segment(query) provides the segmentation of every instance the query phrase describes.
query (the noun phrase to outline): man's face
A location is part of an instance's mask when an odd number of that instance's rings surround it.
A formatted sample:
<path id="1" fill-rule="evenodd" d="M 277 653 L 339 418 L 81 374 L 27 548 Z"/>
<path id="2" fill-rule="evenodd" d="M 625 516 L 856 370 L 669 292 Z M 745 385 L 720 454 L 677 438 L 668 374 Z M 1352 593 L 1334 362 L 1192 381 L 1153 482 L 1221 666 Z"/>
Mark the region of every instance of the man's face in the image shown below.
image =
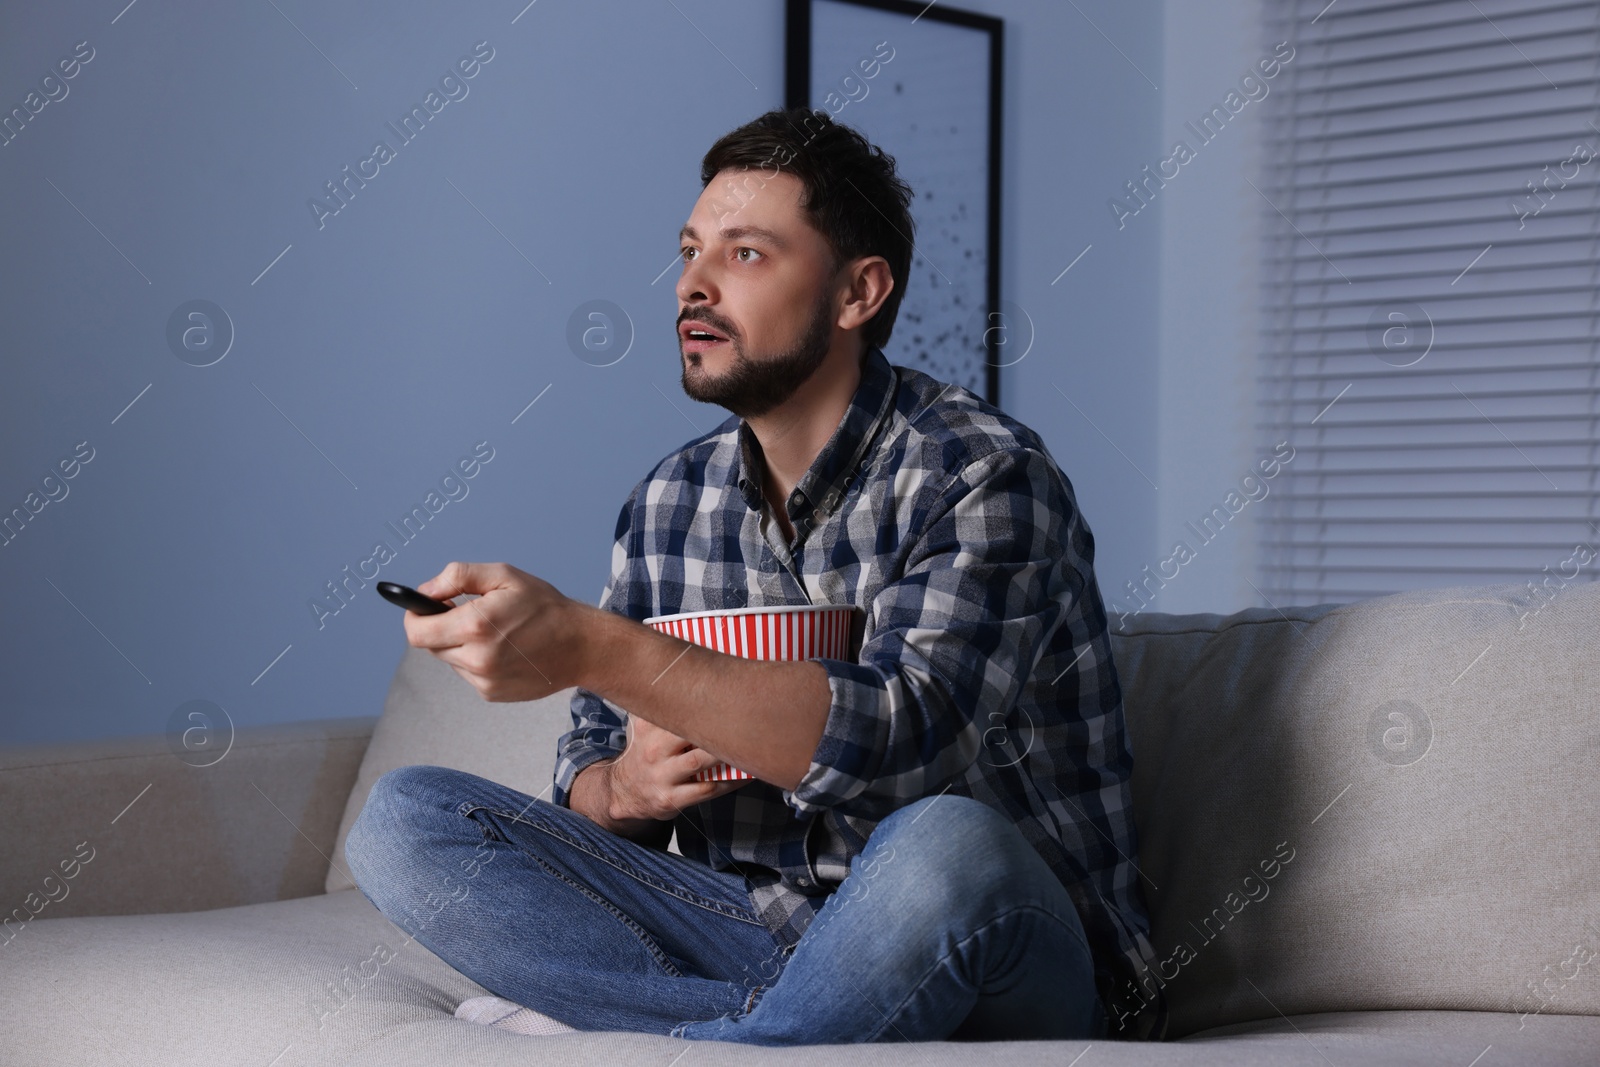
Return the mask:
<path id="1" fill-rule="evenodd" d="M 723 407 L 740 417 L 761 417 L 789 398 L 821 365 L 834 343 L 833 257 L 825 239 L 801 215 L 802 182 L 784 171 L 770 177 L 757 170 L 720 172 L 703 191 L 679 240 L 684 267 L 676 288 L 680 304 L 678 327 L 684 392 L 691 398 Z M 724 339 L 703 341 L 690 333 L 695 322 Z"/>

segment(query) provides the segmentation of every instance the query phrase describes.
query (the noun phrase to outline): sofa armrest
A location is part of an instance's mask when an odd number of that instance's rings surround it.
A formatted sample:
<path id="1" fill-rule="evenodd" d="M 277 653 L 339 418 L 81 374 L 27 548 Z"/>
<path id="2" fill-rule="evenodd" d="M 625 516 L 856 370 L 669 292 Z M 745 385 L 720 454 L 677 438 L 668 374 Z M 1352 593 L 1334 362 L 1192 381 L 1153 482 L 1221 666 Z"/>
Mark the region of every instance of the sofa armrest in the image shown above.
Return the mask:
<path id="1" fill-rule="evenodd" d="M 366 717 L 315 720 L 238 730 L 226 754 L 210 766 L 196 767 L 178 758 L 164 734 L 59 744 L 0 747 L 0 920 L 8 931 L 31 918 L 194 911 L 322 894 L 340 818 L 377 719 Z"/>

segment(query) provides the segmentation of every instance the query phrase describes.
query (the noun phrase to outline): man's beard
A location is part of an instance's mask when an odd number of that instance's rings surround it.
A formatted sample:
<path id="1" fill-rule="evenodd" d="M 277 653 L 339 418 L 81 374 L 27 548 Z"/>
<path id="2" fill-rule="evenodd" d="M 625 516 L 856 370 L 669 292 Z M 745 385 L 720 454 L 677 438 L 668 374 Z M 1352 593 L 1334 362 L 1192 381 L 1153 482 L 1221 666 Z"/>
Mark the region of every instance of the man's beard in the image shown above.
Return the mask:
<path id="1" fill-rule="evenodd" d="M 834 316 L 831 301 L 825 293 L 817 303 L 804 334 L 795 347 L 777 356 L 757 362 L 746 359 L 739 341 L 731 339 L 726 343 L 732 348 L 733 358 L 730 368 L 714 379 L 706 375 L 692 383 L 688 372 L 691 355 L 683 354 L 682 386 L 686 394 L 697 401 L 719 405 L 742 418 L 761 417 L 790 398 L 796 390 L 810 378 L 825 359 L 830 349 Z"/>

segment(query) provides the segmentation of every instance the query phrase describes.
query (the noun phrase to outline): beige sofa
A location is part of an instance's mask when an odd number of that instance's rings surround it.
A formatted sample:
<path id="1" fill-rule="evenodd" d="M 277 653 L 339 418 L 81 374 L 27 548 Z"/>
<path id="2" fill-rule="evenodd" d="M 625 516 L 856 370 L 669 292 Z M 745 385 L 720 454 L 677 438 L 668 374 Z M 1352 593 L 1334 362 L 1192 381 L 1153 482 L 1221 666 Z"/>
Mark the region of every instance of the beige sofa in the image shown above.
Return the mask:
<path id="1" fill-rule="evenodd" d="M 1576 584 L 1539 596 L 1513 585 L 1421 591 L 1341 605 L 1127 618 L 1114 639 L 1135 750 L 1139 856 L 1174 1022 L 1169 1042 L 938 1043 L 763 1050 L 614 1032 L 527 1038 L 453 1019 L 456 1003 L 485 991 L 404 935 L 350 886 L 340 846 L 372 782 L 387 769 L 416 762 L 457 766 L 538 794 L 549 784 L 556 736 L 569 724 L 566 693 L 530 704 L 490 705 L 431 655 L 406 648 L 380 718 L 330 719 L 239 732 L 226 756 L 207 768 L 186 765 L 163 738 L 7 749 L 0 760 L 4 845 L 0 937 L 0 1062 L 21 1067 L 92 1064 L 285 1067 L 308 1064 L 410 1065 L 810 1063 L 907 1064 L 1443 1064 L 1600 1064 L 1600 665 L 1600 584 Z"/>

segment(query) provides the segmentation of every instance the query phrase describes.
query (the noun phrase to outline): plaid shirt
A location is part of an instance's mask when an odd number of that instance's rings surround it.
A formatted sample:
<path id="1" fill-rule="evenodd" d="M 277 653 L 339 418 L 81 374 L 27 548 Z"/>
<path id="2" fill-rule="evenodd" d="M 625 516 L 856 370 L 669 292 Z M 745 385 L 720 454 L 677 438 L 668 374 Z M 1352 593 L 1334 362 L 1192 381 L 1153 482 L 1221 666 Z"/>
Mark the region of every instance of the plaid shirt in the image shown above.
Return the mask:
<path id="1" fill-rule="evenodd" d="M 667 457 L 635 487 L 619 516 L 602 608 L 636 619 L 681 612 L 809 603 L 856 605 L 857 653 L 849 660 L 821 659 L 833 697 L 823 737 L 805 776 L 792 792 L 761 781 L 683 811 L 674 822 L 683 855 L 748 878 L 753 910 L 789 949 L 842 880 L 877 822 L 905 804 L 944 792 L 973 797 L 1008 815 L 1067 887 L 1084 925 L 1113 1037 L 1158 1038 L 1165 1032 L 1165 1000 L 1147 972 L 1155 963 L 1137 870 L 1130 782 L 1132 760 L 1105 613 L 1092 567 L 1094 542 L 1069 483 L 1037 435 L 972 393 L 889 361 L 874 346 L 866 353 L 860 384 L 840 425 L 786 500 L 795 543 L 787 544 L 763 497 L 764 469 L 759 442 L 737 416 Z M 621 754 L 625 712 L 581 687 L 571 701 L 575 727 L 559 740 L 553 798 L 566 807 L 577 772 L 598 760 Z"/>

